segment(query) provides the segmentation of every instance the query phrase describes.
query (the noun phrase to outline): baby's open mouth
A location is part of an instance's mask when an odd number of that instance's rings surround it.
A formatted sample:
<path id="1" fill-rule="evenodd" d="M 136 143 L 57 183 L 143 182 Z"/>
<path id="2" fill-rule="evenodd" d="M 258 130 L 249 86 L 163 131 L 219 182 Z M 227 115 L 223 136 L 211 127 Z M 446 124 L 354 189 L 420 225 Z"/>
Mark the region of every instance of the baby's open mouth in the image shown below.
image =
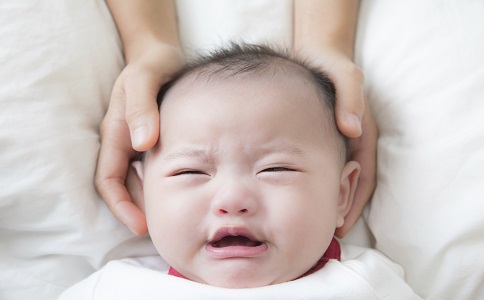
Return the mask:
<path id="1" fill-rule="evenodd" d="M 250 238 L 245 236 L 239 235 L 234 236 L 232 235 L 228 235 L 218 240 L 214 241 L 211 243 L 212 247 L 216 248 L 220 248 L 234 246 L 256 247 L 262 245 L 262 243 L 258 241 L 250 239 Z"/>
<path id="2" fill-rule="evenodd" d="M 233 258 L 237 259 L 244 258 L 250 258 L 257 257 L 264 254 L 268 250 L 268 246 L 266 242 L 260 241 L 248 230 L 242 227 L 230 227 L 226 226 L 218 230 L 212 238 L 206 245 L 205 249 L 212 257 L 224 259 L 229 259 Z"/>

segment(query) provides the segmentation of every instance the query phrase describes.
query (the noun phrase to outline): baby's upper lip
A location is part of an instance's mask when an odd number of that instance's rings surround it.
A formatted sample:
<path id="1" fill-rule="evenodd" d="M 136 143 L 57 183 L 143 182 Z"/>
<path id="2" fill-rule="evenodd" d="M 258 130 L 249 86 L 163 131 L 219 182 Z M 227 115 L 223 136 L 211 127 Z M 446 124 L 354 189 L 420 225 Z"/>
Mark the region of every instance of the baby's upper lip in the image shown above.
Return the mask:
<path id="1" fill-rule="evenodd" d="M 209 243 L 212 243 L 220 240 L 225 237 L 230 236 L 242 236 L 247 238 L 253 241 L 259 241 L 255 235 L 248 229 L 246 227 L 240 226 L 225 226 L 220 228 L 212 235 L 213 236 L 209 239 Z"/>

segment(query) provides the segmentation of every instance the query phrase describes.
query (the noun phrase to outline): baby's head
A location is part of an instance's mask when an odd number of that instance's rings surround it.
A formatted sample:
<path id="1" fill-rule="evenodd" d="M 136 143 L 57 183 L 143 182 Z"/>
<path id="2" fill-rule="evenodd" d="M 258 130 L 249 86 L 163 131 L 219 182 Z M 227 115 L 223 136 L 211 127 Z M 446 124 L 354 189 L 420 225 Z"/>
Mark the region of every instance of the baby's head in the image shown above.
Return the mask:
<path id="1" fill-rule="evenodd" d="M 144 160 L 135 166 L 143 186 L 144 204 L 150 235 L 160 255 L 177 271 L 192 281 L 228 288 L 257 287 L 293 280 L 311 269 L 325 252 L 333 237 L 336 228 L 342 225 L 351 205 L 359 173 L 359 165 L 355 162 L 348 162 L 345 138 L 337 130 L 334 115 L 335 88 L 327 76 L 299 61 L 262 46 L 233 46 L 198 60 L 180 73 L 160 91 L 160 138 L 156 147 L 145 154 Z"/>

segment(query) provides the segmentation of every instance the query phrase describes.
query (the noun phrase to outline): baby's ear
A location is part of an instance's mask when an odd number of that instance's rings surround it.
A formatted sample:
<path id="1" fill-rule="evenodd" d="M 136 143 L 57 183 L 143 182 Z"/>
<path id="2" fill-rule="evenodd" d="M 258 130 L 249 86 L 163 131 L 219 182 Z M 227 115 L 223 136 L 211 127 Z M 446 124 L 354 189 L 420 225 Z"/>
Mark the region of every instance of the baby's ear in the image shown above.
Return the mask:
<path id="1" fill-rule="evenodd" d="M 141 184 L 143 183 L 143 163 L 140 161 L 133 161 L 131 164 L 131 166 L 135 171 L 138 178 Z"/>
<path id="2" fill-rule="evenodd" d="M 358 219 L 359 216 L 353 216 L 348 214 L 353 204 L 354 195 L 356 190 L 361 169 L 360 165 L 355 161 L 351 161 L 346 163 L 343 169 L 341 177 L 340 188 L 340 192 L 338 206 L 338 214 L 336 228 L 342 227 L 345 222 L 350 222 L 348 223 L 353 224 L 357 220 L 350 220 L 347 218 L 354 218 Z"/>
<path id="3" fill-rule="evenodd" d="M 144 212 L 144 205 L 143 182 L 143 173 L 144 167 L 142 161 L 135 161 L 131 163 L 131 167 L 128 173 L 126 180 L 126 186 L 128 190 L 134 204 Z"/>

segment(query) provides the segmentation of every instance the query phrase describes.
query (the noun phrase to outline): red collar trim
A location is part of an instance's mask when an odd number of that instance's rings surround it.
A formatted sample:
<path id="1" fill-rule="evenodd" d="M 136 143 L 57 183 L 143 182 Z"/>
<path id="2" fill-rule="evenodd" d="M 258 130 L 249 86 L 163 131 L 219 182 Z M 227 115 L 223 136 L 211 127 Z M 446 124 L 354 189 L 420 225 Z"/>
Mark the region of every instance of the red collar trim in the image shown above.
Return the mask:
<path id="1" fill-rule="evenodd" d="M 307 276 L 316 272 L 324 267 L 328 261 L 332 260 L 332 259 L 340 261 L 341 259 L 341 247 L 338 241 L 334 238 L 333 238 L 327 250 L 316 264 L 307 272 L 301 276 L 296 279 L 298 279 Z M 181 278 L 188 279 L 170 266 L 168 274 Z"/>
<path id="2" fill-rule="evenodd" d="M 187 278 L 181 274 L 172 267 L 170 266 L 168 273 L 170 275 L 171 275 L 182 278 L 187 279 L 189 278 Z"/>
<path id="3" fill-rule="evenodd" d="M 320 259 L 311 269 L 297 279 L 307 276 L 316 272 L 324 267 L 328 261 L 333 260 L 341 261 L 341 247 L 339 242 L 333 236 L 333 238 L 328 247 L 326 251 Z"/>

